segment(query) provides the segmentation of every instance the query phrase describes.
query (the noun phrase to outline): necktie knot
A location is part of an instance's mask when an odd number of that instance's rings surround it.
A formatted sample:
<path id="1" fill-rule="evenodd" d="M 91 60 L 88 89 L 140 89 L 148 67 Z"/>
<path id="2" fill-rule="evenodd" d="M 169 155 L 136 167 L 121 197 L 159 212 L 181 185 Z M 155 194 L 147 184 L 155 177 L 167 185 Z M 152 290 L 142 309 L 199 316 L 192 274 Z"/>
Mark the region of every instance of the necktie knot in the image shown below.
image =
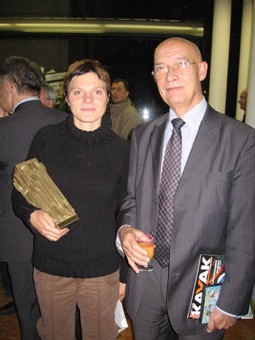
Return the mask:
<path id="1" fill-rule="evenodd" d="M 185 123 L 181 118 L 176 118 L 171 121 L 171 122 L 173 126 L 174 129 L 179 130 L 180 130 Z"/>

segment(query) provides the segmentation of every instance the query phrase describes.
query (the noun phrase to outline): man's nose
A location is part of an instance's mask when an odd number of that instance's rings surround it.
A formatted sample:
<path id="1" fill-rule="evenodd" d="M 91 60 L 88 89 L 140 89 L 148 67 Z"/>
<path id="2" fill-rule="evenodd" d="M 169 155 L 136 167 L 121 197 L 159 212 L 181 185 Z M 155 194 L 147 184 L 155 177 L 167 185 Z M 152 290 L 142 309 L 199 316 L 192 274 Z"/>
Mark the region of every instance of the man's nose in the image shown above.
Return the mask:
<path id="1" fill-rule="evenodd" d="M 175 71 L 173 71 L 172 67 L 168 67 L 167 73 L 166 76 L 168 81 L 172 81 L 177 79 L 178 77 L 178 76 Z"/>

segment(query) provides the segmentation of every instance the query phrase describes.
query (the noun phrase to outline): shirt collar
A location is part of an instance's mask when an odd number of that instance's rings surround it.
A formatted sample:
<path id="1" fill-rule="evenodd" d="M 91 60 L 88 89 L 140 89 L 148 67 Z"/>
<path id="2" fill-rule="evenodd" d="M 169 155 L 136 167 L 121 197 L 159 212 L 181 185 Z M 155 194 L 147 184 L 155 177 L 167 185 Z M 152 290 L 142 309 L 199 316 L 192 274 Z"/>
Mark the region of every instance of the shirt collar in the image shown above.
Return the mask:
<path id="1" fill-rule="evenodd" d="M 190 110 L 182 117 L 181 118 L 185 121 L 185 125 L 188 126 L 194 131 L 198 129 L 203 118 L 206 110 L 207 108 L 207 102 L 204 97 L 203 98 L 200 103 L 199 103 Z M 178 118 L 178 117 L 174 111 L 170 107 L 169 114 L 169 121 L 173 120 L 174 118 Z"/>
<path id="2" fill-rule="evenodd" d="M 40 99 L 36 96 L 33 96 L 26 98 L 22 100 L 17 103 L 16 104 L 13 109 L 13 113 L 19 105 L 26 102 L 34 100 L 38 100 Z"/>

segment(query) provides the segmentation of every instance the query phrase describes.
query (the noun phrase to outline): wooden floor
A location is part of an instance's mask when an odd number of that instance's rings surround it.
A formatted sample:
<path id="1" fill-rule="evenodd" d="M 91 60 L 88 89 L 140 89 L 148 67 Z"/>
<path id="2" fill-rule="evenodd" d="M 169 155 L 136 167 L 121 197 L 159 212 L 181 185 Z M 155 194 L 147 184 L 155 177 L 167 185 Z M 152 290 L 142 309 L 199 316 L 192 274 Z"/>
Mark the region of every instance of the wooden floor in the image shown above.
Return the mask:
<path id="1" fill-rule="evenodd" d="M 224 339 L 227 340 L 255 340 L 255 319 L 251 320 L 242 320 L 238 321 L 236 325 L 226 332 Z M 20 340 L 20 336 L 18 322 L 16 314 L 15 313 L 10 315 L 4 316 L 0 316 L 0 340 Z M 118 339 L 119 340 L 133 340 L 130 325 L 129 328 L 123 331 Z M 3 291 L 2 285 L 0 282 L 0 307 L 7 303 L 11 301 L 10 297 L 6 296 Z"/>

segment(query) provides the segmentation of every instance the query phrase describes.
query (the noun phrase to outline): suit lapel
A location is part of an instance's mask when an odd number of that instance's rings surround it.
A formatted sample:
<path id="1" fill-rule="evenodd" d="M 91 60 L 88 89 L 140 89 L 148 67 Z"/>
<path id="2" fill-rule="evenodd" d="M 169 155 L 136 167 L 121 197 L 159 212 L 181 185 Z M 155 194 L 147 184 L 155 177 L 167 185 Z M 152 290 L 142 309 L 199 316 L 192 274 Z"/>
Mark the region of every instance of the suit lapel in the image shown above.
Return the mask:
<path id="1" fill-rule="evenodd" d="M 155 187 L 157 191 L 158 191 L 160 180 L 160 173 L 162 158 L 162 152 L 164 137 L 165 130 L 168 117 L 168 113 L 161 118 L 163 119 L 158 120 L 154 130 L 151 137 L 151 144 L 150 142 L 152 152 L 153 172 Z"/>
<path id="2" fill-rule="evenodd" d="M 202 160 L 209 151 L 214 142 L 215 142 L 216 138 L 215 138 L 218 132 L 219 128 L 219 122 L 218 117 L 214 110 L 209 107 L 208 108 L 202 121 L 196 137 L 189 156 L 185 167 L 179 183 L 178 190 L 183 186 L 188 179 L 195 173 L 197 168 L 200 164 Z"/>

